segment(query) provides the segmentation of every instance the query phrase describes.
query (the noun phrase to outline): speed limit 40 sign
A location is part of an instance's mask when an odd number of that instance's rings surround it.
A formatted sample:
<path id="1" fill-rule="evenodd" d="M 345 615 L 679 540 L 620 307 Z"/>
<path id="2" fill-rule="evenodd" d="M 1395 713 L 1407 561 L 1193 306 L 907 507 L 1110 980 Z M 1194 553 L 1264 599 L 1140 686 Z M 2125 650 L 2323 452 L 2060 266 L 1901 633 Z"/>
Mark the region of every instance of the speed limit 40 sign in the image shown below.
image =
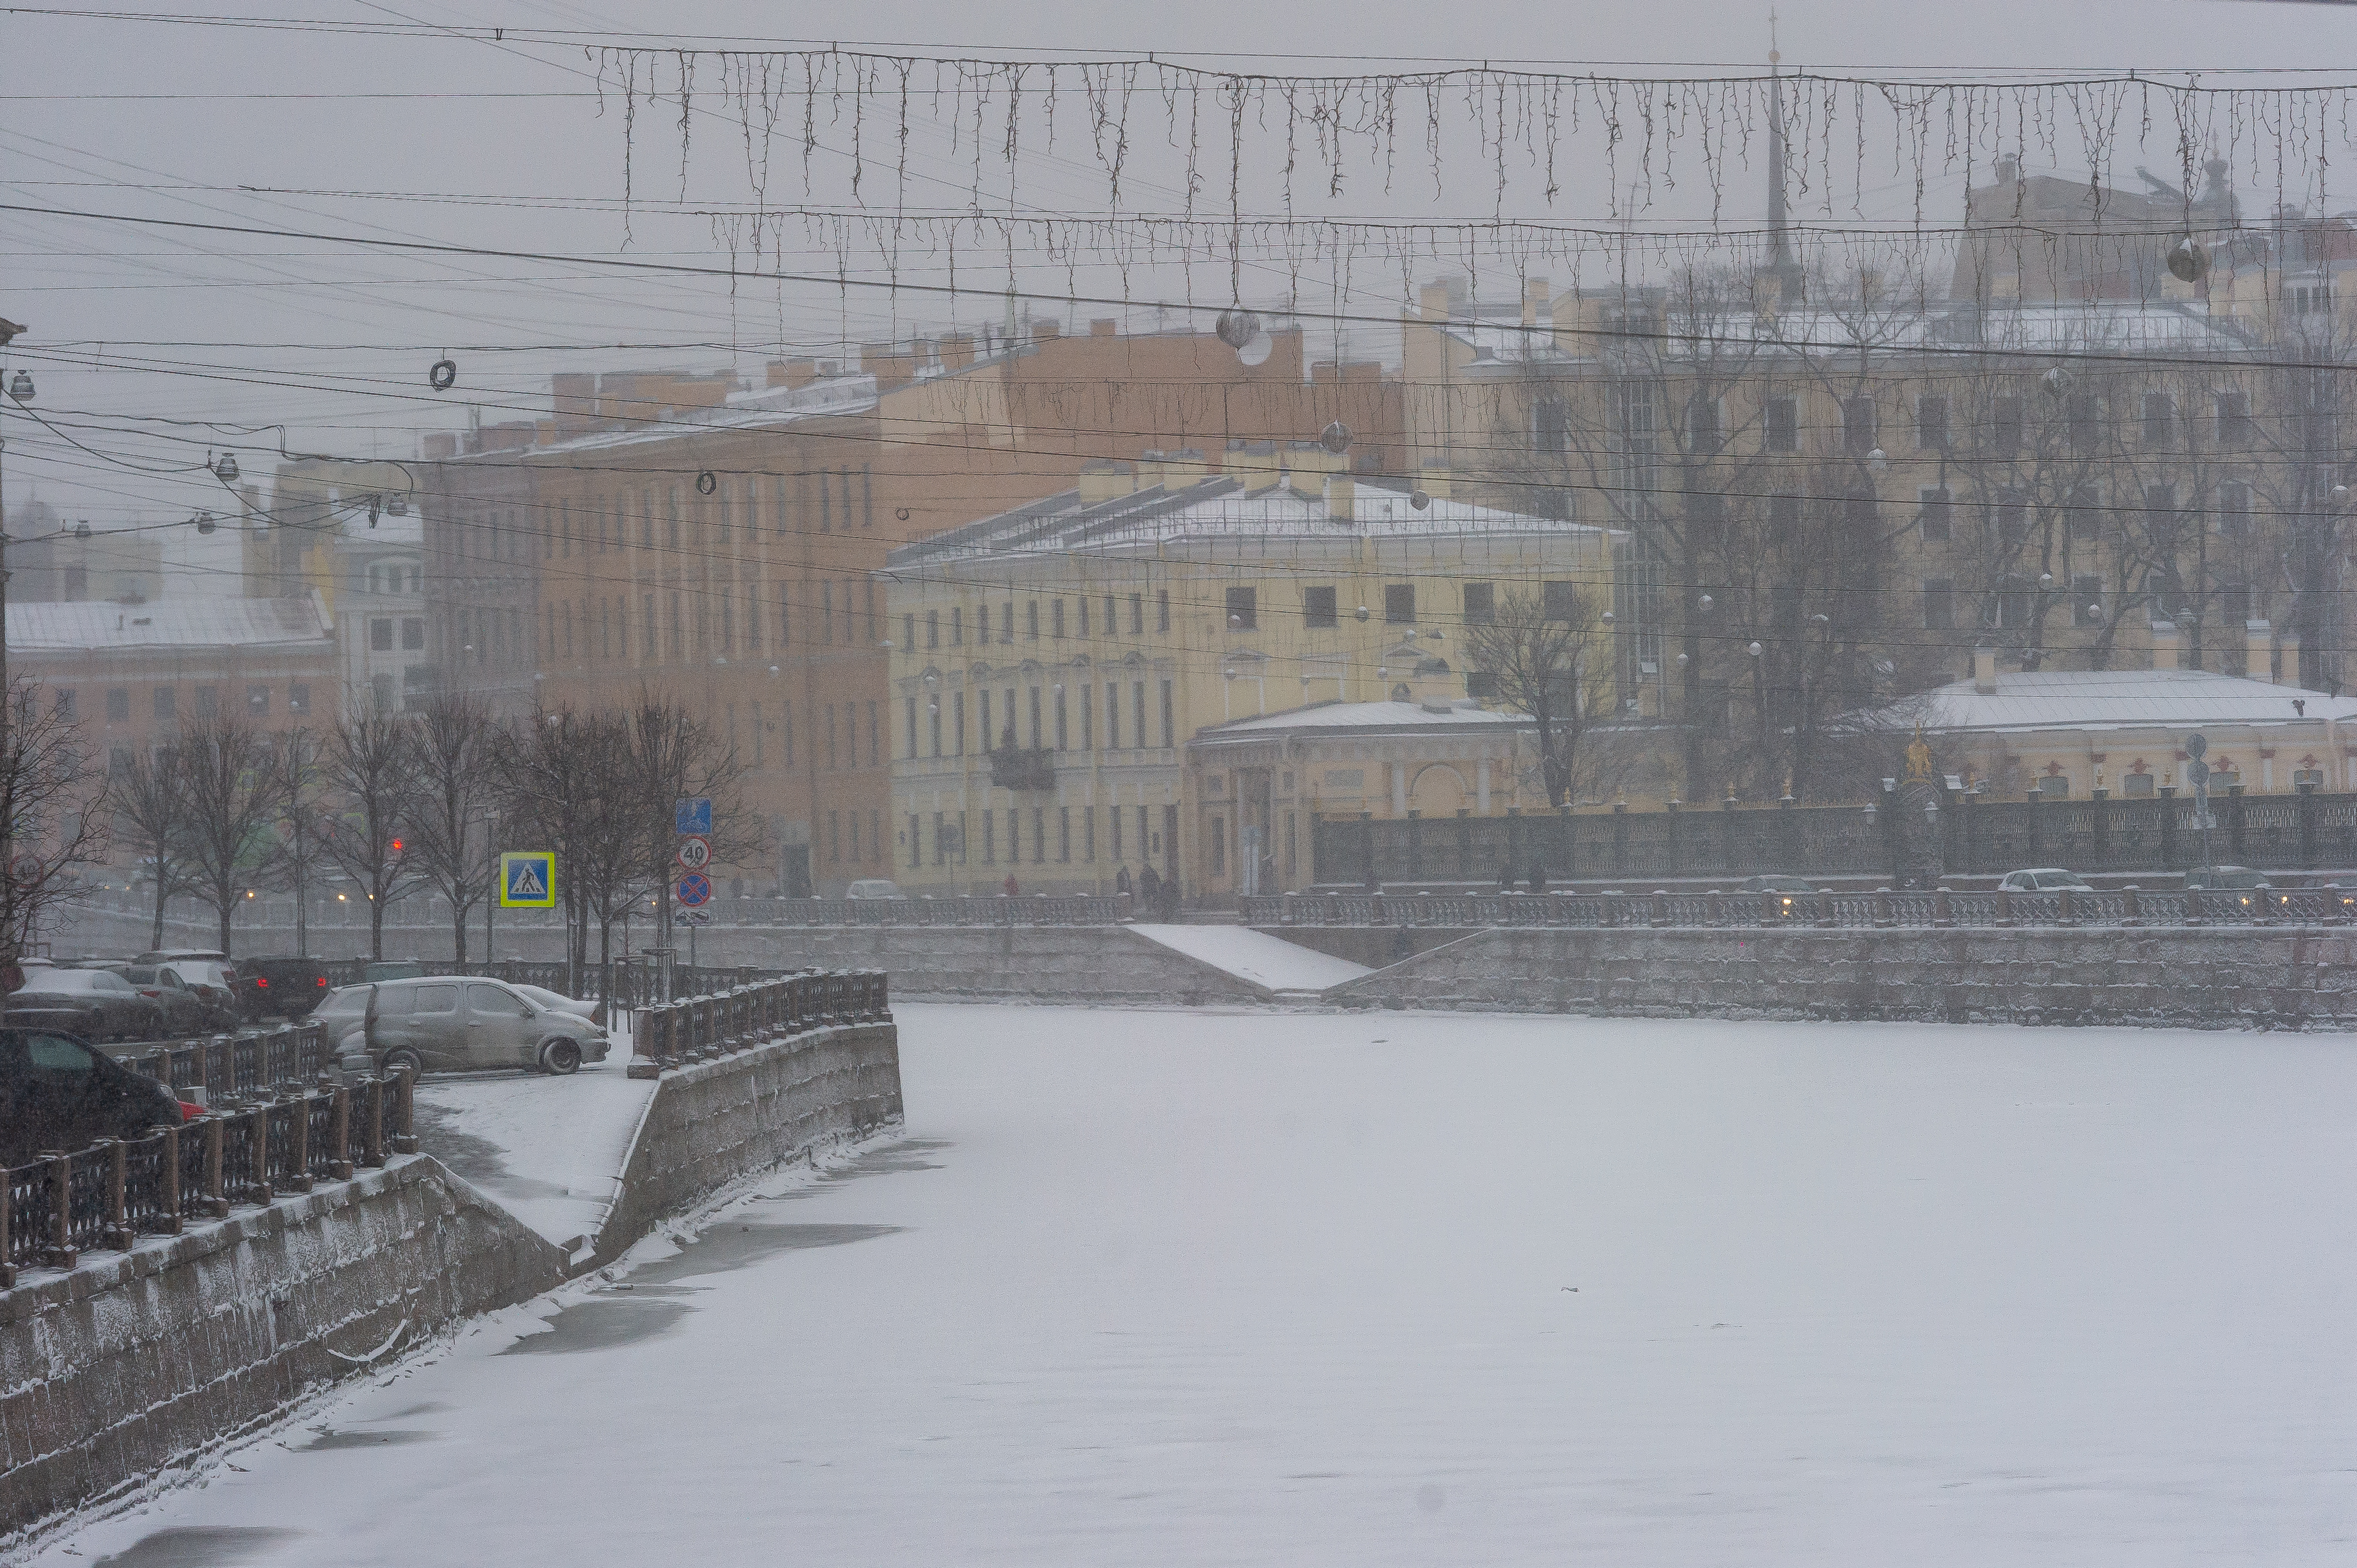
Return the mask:
<path id="1" fill-rule="evenodd" d="M 700 871 L 711 863 L 712 850 L 709 839 L 700 835 L 690 835 L 681 838 L 676 853 L 677 865 L 687 871 Z"/>

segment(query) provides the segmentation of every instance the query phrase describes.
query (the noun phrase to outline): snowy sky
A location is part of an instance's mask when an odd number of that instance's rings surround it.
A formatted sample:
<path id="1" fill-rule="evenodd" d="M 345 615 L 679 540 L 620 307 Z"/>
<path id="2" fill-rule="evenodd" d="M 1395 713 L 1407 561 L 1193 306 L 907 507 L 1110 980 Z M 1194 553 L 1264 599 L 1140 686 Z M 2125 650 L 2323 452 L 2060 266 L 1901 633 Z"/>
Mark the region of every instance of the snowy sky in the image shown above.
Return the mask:
<path id="1" fill-rule="evenodd" d="M 98 457 L 10 418 L 8 497 L 39 494 L 102 524 L 136 514 L 167 517 L 221 499 L 190 467 L 216 442 L 269 450 L 277 435 L 192 424 L 119 434 L 124 418 L 286 424 L 295 446 L 362 456 L 407 454 L 419 433 L 542 408 L 551 370 L 647 364 L 754 369 L 768 353 L 940 325 L 950 313 L 936 304 L 795 285 L 756 299 L 720 282 L 619 274 L 561 262 L 420 256 L 290 239 L 156 229 L 16 212 L 6 217 L 12 257 L 0 313 L 33 328 L 8 363 L 36 370 L 42 410 L 82 427 Z M 792 18 L 772 6 L 705 0 L 630 8 L 528 3 L 395 7 L 331 3 L 294 11 L 349 24 L 539 29 L 515 38 L 436 33 L 396 38 L 305 28 L 201 27 L 13 13 L 5 22 L 12 95 L 0 108 L 10 201 L 24 206 L 608 257 L 625 253 L 620 102 L 599 99 L 580 40 L 622 33 L 773 40 Z M 1370 7 L 1326 0 L 1276 9 L 1217 0 L 1184 10 L 1045 3 L 996 8 L 884 0 L 837 18 L 873 43 L 948 51 L 1178 49 L 1274 70 L 1360 71 L 1399 58 L 1589 62 L 1603 70 L 1756 70 L 1769 48 L 1769 6 L 1712 0 L 1567 8 L 1517 0 L 1474 8 Z M 2172 0 L 2136 6 L 2020 0 L 1932 7 L 1786 1 L 1776 24 L 1786 65 L 1903 72 L 2295 68 L 2352 58 L 2357 9 Z M 631 225 L 628 254 L 710 263 L 727 253 L 710 220 L 646 211 Z M 1350 202 L 1361 214 L 1482 215 L 1470 179 L 1436 199 L 1361 183 Z M 1038 212 L 1089 212 L 1102 191 L 1079 161 L 1039 169 L 1023 195 Z M 633 188 L 642 200 L 680 195 L 656 110 L 642 110 Z M 952 203 L 962 163 L 920 137 L 910 150 L 917 197 Z M 718 173 L 732 126 L 714 116 L 687 192 L 692 201 L 736 195 Z M 1595 169 L 1566 170 L 1557 222 L 1608 216 Z M 823 128 L 819 181 L 842 199 L 845 129 Z M 462 387 L 443 398 L 424 392 L 425 366 L 445 351 L 460 360 Z M 1397 279 L 1361 278 L 1358 305 L 1395 305 Z M 1729 197 L 1735 217 L 1757 219 L 1757 181 Z M 1281 293 L 1285 281 L 1265 267 L 1244 280 L 1246 293 Z M 1913 193 L 1900 178 L 1869 197 L 1902 209 Z M 832 270 L 831 252 L 805 245 L 785 259 Z"/>

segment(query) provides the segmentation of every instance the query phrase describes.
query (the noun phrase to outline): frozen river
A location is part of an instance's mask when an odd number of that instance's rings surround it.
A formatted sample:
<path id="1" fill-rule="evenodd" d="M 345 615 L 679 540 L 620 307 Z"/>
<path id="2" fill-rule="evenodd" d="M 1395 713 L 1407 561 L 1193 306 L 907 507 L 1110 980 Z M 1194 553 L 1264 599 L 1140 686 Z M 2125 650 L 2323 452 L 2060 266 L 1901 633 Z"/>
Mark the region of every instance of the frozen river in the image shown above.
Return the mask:
<path id="1" fill-rule="evenodd" d="M 780 1181 L 666 1262 L 496 1321 L 234 1454 L 209 1478 L 48 1547 L 47 1563 L 536 1564 L 1873 1564 L 2349 1563 L 2357 1545 L 2357 1254 L 2352 1160 L 2357 1051 L 2338 1036 L 1364 1015 L 1255 1015 L 903 1006 L 908 1127 L 820 1180 Z"/>

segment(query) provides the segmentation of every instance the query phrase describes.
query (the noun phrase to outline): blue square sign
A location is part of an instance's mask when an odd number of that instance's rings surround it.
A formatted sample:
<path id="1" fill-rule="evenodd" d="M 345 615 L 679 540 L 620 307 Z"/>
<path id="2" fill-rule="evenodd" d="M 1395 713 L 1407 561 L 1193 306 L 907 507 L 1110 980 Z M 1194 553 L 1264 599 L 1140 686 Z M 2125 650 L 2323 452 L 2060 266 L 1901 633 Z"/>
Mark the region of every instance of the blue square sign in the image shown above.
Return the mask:
<path id="1" fill-rule="evenodd" d="M 678 799 L 675 802 L 675 832 L 680 834 L 709 835 L 712 832 L 713 821 L 712 802 L 710 798 Z"/>

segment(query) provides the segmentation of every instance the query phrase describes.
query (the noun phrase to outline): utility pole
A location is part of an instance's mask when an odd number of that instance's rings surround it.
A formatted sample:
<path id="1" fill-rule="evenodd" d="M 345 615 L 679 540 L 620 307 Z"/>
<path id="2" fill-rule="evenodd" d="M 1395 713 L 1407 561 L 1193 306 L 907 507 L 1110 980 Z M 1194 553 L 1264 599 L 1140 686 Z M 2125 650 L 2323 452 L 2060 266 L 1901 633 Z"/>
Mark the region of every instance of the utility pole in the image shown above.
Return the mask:
<path id="1" fill-rule="evenodd" d="M 13 962 L 18 955 L 14 950 L 17 944 L 14 835 L 15 800 L 10 799 L 0 811 L 0 886 L 5 886 L 5 926 L 0 926 L 0 960 Z M 9 575 L 5 564 L 5 491 L 0 489 L 0 757 L 5 757 L 7 746 L 7 725 L 14 717 L 7 667 L 5 619 Z M 19 368 L 8 382 L 8 394 L 19 406 L 31 403 L 36 392 L 30 372 Z M 21 326 L 0 319 L 0 346 L 5 346 L 25 329 Z M 12 779 L 9 794 L 16 793 Z"/>

